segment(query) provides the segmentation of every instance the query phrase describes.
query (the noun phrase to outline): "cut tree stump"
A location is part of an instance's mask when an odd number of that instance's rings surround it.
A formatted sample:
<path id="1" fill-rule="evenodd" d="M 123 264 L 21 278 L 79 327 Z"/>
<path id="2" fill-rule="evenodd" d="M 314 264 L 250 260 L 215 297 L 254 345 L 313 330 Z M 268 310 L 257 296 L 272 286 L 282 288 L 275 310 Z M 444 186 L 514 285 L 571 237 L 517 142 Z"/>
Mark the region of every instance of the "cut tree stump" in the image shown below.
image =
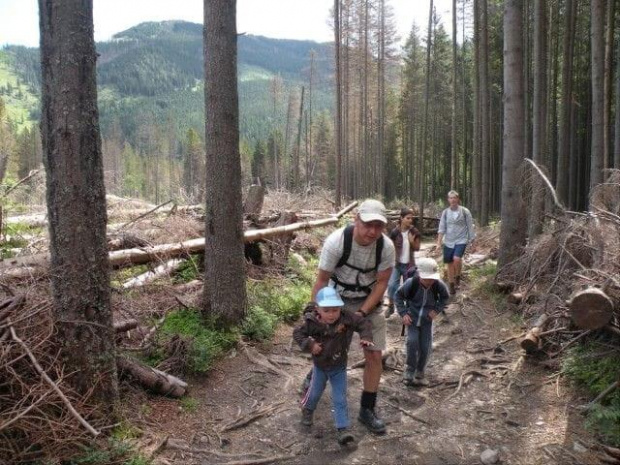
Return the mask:
<path id="1" fill-rule="evenodd" d="M 244 214 L 254 215 L 259 216 L 262 210 L 265 194 L 265 188 L 260 185 L 251 185 L 246 198 L 245 202 L 243 206 L 243 210 Z"/>
<path id="2" fill-rule="evenodd" d="M 143 387 L 155 393 L 177 398 L 186 394 L 188 386 L 185 382 L 169 374 L 141 364 L 134 360 L 119 355 L 116 360 L 119 373 L 132 379 L 139 383 Z"/>
<path id="3" fill-rule="evenodd" d="M 609 323 L 613 315 L 614 305 L 612 300 L 599 288 L 590 287 L 577 292 L 570 298 L 569 307 L 571 318 L 575 325 L 581 329 L 588 329 L 592 330 L 601 328 Z"/>

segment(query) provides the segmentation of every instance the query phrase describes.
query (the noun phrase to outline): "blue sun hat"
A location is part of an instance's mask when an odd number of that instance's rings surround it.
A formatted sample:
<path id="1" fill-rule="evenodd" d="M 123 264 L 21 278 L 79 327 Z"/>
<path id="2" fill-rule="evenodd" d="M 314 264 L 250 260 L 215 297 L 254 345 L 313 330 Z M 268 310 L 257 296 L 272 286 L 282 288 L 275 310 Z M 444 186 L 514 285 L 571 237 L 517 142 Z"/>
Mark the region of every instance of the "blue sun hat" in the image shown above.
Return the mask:
<path id="1" fill-rule="evenodd" d="M 344 306 L 344 302 L 342 300 L 340 296 L 334 288 L 328 286 L 320 289 L 316 296 L 316 302 L 319 307 L 340 307 Z"/>

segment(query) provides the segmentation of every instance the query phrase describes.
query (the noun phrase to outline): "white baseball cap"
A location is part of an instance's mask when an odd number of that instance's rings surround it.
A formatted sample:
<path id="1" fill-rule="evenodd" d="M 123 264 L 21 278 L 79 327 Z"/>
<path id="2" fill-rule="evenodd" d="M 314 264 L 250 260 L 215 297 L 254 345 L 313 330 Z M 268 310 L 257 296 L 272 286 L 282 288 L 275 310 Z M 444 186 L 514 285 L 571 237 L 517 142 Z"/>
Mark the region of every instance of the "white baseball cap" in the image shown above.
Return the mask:
<path id="1" fill-rule="evenodd" d="M 358 209 L 358 213 L 360 218 L 362 222 L 380 221 L 387 225 L 386 213 L 385 212 L 385 207 L 383 203 L 377 200 L 371 199 L 367 199 L 360 205 Z"/>
<path id="2" fill-rule="evenodd" d="M 416 260 L 416 264 L 418 273 L 421 279 L 440 279 L 437 262 L 431 258 L 422 257 Z"/>

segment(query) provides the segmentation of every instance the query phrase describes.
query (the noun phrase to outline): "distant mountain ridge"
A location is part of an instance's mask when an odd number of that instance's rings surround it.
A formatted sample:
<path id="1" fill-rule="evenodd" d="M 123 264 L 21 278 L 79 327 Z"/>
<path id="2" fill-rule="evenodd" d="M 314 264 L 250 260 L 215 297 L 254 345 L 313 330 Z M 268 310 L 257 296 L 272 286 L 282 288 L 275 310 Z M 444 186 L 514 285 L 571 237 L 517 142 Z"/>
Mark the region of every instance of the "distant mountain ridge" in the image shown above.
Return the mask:
<path id="1" fill-rule="evenodd" d="M 194 22 L 176 21 L 145 22 L 114 35 L 111 41 L 97 43 L 99 101 L 103 131 L 117 121 L 130 138 L 136 133 L 138 123 L 147 116 L 160 122 L 175 120 L 180 136 L 191 126 L 201 131 L 204 112 L 202 95 L 203 63 L 203 26 Z M 278 39 L 249 35 L 240 35 L 238 43 L 238 66 L 242 137 L 249 139 L 264 138 L 270 132 L 274 119 L 281 124 L 285 116 L 288 96 L 292 90 L 300 91 L 302 85 L 308 86 L 311 51 L 314 51 L 314 74 L 313 106 L 318 111 L 331 109 L 332 103 L 330 95 L 333 61 L 332 46 L 328 43 Z M 11 69 L 37 96 L 40 88 L 39 55 L 38 49 L 7 45 L 0 57 L 10 57 L 4 66 Z M 279 75 L 282 80 L 275 115 L 273 109 L 272 80 Z M 37 110 L 31 109 L 33 118 L 38 119 Z"/>

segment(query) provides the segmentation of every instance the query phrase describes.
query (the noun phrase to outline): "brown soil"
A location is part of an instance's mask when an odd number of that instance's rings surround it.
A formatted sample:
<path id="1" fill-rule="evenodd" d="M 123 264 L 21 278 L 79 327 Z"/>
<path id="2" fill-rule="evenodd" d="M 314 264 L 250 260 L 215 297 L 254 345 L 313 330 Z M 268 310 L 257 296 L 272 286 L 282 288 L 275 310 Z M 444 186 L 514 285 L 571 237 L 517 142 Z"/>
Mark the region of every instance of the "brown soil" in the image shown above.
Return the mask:
<path id="1" fill-rule="evenodd" d="M 480 464 L 482 452 L 491 448 L 499 451 L 499 464 L 598 464 L 595 451 L 596 440 L 585 430 L 578 407 L 586 402 L 558 374 L 536 359 L 524 357 L 517 340 L 499 343 L 524 331 L 509 309 L 499 314 L 488 300 L 474 303 L 468 298 L 470 283 L 466 281 L 447 311 L 447 318 L 440 317 L 435 329 L 434 350 L 428 370 L 430 387 L 412 388 L 403 385 L 401 367 L 404 347 L 400 319 L 393 315 L 388 321 L 389 350 L 394 353 L 382 378 L 377 408 L 388 424 L 388 433 L 380 437 L 370 434 L 357 420 L 363 369 L 349 369 L 349 408 L 353 432 L 358 442 L 357 447 L 344 449 L 338 446 L 331 416 L 328 388 L 317 410 L 313 427 L 307 431 L 300 425 L 299 386 L 310 366 L 309 358 L 291 343 L 291 327 L 283 325 L 271 343 L 249 350 L 276 368 L 250 362 L 243 347 L 231 353 L 205 378 L 190 380 L 190 395 L 198 405 L 192 409 L 189 402 L 133 393 L 132 416 L 142 421 L 144 431 L 138 446 L 158 464 L 235 464 L 272 463 L 268 457 L 282 464 Z M 265 407 L 266 415 L 236 429 L 222 432 L 223 427 L 255 414 Z M 363 358 L 354 338 L 349 365 Z M 459 379 L 463 384 L 457 393 Z"/>

